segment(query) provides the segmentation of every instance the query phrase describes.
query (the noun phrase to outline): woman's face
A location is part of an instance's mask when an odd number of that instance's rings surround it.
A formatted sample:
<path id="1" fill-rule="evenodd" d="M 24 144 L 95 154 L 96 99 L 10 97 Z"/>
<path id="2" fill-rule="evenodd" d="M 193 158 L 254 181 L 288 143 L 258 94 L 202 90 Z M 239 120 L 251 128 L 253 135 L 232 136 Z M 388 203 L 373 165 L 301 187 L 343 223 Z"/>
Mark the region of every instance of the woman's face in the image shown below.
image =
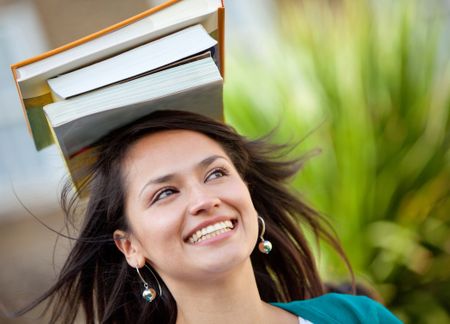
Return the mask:
<path id="1" fill-rule="evenodd" d="M 241 178 L 229 157 L 218 143 L 201 133 L 183 130 L 171 130 L 149 135 L 133 145 L 127 154 L 123 168 L 125 177 L 126 205 L 126 213 L 130 228 L 126 242 L 121 241 L 118 246 L 125 254 L 131 266 L 142 266 L 146 260 L 155 268 L 164 280 L 178 281 L 211 279 L 231 271 L 248 260 L 256 243 L 258 230 L 257 215 L 246 184 Z"/>

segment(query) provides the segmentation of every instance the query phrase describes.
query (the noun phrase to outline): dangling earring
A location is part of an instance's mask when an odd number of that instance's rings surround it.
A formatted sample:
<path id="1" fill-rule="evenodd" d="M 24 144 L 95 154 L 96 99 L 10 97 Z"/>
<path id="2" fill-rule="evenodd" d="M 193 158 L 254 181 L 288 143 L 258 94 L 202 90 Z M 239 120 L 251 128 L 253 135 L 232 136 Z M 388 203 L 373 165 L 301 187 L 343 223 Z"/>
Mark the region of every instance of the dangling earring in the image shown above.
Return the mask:
<path id="1" fill-rule="evenodd" d="M 142 297 L 148 302 L 150 303 L 151 302 L 158 296 L 156 292 L 153 288 L 149 288 L 148 284 L 141 275 L 138 267 L 135 267 L 138 274 L 144 286 L 144 289 L 142 293 Z M 162 291 L 161 286 L 156 276 L 150 267 L 146 264 L 145 265 L 145 266 L 151 273 L 155 279 L 157 283 L 159 290 L 159 296 L 162 296 Z"/>
<path id="2" fill-rule="evenodd" d="M 258 218 L 261 222 L 262 226 L 260 237 L 261 242 L 259 243 L 258 247 L 259 251 L 265 254 L 269 254 L 272 249 L 272 243 L 269 241 L 264 239 L 263 234 L 264 236 L 265 230 L 265 223 L 264 219 L 260 216 L 258 216 Z"/>

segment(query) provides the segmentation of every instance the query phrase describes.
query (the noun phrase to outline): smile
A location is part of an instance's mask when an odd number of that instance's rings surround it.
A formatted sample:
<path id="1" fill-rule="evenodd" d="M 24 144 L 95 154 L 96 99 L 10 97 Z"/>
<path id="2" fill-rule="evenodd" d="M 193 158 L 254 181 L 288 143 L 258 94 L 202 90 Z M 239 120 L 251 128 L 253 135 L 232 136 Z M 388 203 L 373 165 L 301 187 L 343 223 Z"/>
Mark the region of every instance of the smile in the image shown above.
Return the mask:
<path id="1" fill-rule="evenodd" d="M 231 220 L 227 220 L 225 221 L 217 222 L 217 223 L 207 226 L 198 230 L 191 236 L 188 239 L 189 242 L 194 244 L 209 239 L 226 232 L 233 230 L 234 226 L 233 222 Z"/>

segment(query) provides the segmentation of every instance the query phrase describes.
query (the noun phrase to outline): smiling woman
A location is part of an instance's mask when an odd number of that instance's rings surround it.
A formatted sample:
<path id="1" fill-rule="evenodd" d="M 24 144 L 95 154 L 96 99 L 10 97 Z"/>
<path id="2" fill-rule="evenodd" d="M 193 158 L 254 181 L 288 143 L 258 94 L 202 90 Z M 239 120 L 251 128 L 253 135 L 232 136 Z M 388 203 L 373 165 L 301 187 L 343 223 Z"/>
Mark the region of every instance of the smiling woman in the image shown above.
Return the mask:
<path id="1" fill-rule="evenodd" d="M 309 230 L 332 245 L 347 264 L 345 256 L 337 240 L 320 215 L 287 189 L 286 183 L 301 167 L 300 161 L 282 161 L 272 158 L 285 147 L 270 145 L 264 140 L 250 141 L 222 123 L 192 113 L 164 111 L 155 113 L 108 135 L 99 143 L 98 158 L 85 185 L 71 199 L 67 190 L 62 195 L 67 217 L 74 217 L 79 195 L 89 194 L 89 201 L 84 214 L 84 225 L 55 285 L 23 312 L 48 299 L 53 304 L 52 323 L 73 323 L 80 310 L 84 310 L 85 322 L 93 323 L 229 323 L 237 320 L 241 323 L 399 323 L 397 319 L 381 305 L 367 298 L 348 295 L 327 294 L 318 273 L 313 255 L 304 236 L 304 230 Z M 258 237 L 263 245 L 256 249 Z"/>
<path id="2" fill-rule="evenodd" d="M 205 286 L 208 282 L 215 283 L 224 274 L 244 265 L 256 243 L 258 229 L 256 212 L 248 189 L 229 157 L 218 143 L 203 134 L 186 130 L 170 130 L 148 135 L 134 143 L 129 149 L 123 164 L 125 199 L 125 214 L 127 215 L 128 231 L 116 230 L 115 234 L 116 244 L 126 257 L 130 266 L 142 268 L 147 260 L 160 276 L 174 295 L 192 285 L 187 291 L 195 290 L 200 281 Z"/>

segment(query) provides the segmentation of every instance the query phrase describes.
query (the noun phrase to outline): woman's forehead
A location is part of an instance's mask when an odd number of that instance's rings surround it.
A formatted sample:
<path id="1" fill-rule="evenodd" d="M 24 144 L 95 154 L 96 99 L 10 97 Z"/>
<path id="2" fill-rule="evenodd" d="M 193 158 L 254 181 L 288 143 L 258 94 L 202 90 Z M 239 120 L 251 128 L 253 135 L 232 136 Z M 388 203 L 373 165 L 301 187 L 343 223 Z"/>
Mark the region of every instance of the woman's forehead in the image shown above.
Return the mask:
<path id="1" fill-rule="evenodd" d="M 207 136 L 199 132 L 188 130 L 165 130 L 145 136 L 134 143 L 127 152 L 127 159 L 133 159 L 143 157 L 149 155 L 153 155 L 153 159 L 157 156 L 162 156 L 163 154 L 174 155 L 185 153 L 195 153 L 208 150 L 223 151 L 223 149 L 219 143 Z"/>
<path id="2" fill-rule="evenodd" d="M 131 146 L 126 155 L 124 167 L 127 175 L 132 177 L 137 176 L 143 172 L 149 175 L 158 175 L 168 173 L 181 172 L 194 166 L 200 161 L 213 155 L 223 156 L 229 160 L 228 156 L 219 143 L 205 135 L 201 133 L 188 130 L 169 130 L 147 135 L 139 140 Z"/>

